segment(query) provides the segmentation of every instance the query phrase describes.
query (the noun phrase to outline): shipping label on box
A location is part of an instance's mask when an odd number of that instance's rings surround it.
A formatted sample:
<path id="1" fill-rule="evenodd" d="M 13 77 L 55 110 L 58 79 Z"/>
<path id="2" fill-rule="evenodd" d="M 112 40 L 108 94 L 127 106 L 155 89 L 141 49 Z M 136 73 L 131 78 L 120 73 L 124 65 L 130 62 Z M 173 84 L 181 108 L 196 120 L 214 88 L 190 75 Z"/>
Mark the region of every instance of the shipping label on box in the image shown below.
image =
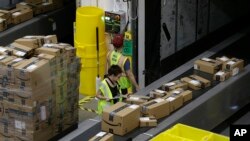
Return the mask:
<path id="1" fill-rule="evenodd" d="M 105 132 L 100 132 L 98 133 L 93 137 L 88 140 L 89 141 L 113 141 L 114 139 L 113 134 Z"/>
<path id="2" fill-rule="evenodd" d="M 158 99 L 151 100 L 141 105 L 142 108 L 141 111 L 144 115 L 154 116 L 157 119 L 164 117 L 168 115 L 169 115 L 170 111 L 170 105 L 169 101 L 165 101 L 167 100 L 160 98 L 156 98 Z"/>
<path id="3" fill-rule="evenodd" d="M 230 76 L 230 72 L 226 71 L 222 71 L 222 70 L 218 72 L 213 76 L 213 78 L 214 80 L 219 81 L 223 81 L 227 80 Z"/>
<path id="4" fill-rule="evenodd" d="M 103 131 L 119 135 L 124 135 L 139 126 L 140 108 L 140 106 L 136 105 L 132 105 L 121 102 L 116 103 L 116 104 L 109 107 L 105 109 L 104 110 L 102 114 L 102 129 Z"/>
<path id="5" fill-rule="evenodd" d="M 220 70 L 222 69 L 222 62 L 212 59 L 208 58 L 203 58 L 199 60 L 196 60 L 194 64 L 194 68 L 195 70 L 199 70 L 207 73 L 214 74 Z"/>
<path id="6" fill-rule="evenodd" d="M 179 80 L 174 80 L 176 81 L 169 82 L 162 85 L 162 89 L 166 91 L 170 91 L 178 88 L 187 89 L 188 88 L 188 84 L 185 82 L 183 82 Z"/>

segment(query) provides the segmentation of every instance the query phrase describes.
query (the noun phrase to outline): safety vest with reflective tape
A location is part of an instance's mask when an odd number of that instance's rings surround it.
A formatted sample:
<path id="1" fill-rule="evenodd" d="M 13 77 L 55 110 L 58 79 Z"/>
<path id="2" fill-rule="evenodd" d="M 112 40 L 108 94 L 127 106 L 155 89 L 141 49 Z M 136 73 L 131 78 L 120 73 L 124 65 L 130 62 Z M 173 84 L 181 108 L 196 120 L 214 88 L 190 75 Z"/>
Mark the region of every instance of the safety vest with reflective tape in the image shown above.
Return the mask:
<path id="1" fill-rule="evenodd" d="M 125 63 L 128 58 L 124 56 L 120 53 L 114 50 L 115 51 L 113 51 L 107 55 L 110 55 L 108 56 L 110 64 L 110 66 L 113 65 L 119 65 L 122 69 L 123 72 L 122 75 L 118 81 L 119 84 L 121 89 L 125 89 L 131 87 L 131 83 L 129 79 L 128 78 L 125 73 L 124 66 Z"/>
<path id="2" fill-rule="evenodd" d="M 102 93 L 104 97 L 108 97 L 109 99 L 113 99 L 113 96 L 109 87 L 106 81 L 106 79 L 105 79 L 101 82 L 100 87 L 101 88 L 99 88 Z M 109 102 L 108 102 L 105 100 L 99 100 L 98 103 L 98 114 L 102 114 L 104 108 L 106 108 L 114 104 L 113 100 L 112 100 Z M 122 101 L 122 97 L 120 97 L 119 101 Z"/>

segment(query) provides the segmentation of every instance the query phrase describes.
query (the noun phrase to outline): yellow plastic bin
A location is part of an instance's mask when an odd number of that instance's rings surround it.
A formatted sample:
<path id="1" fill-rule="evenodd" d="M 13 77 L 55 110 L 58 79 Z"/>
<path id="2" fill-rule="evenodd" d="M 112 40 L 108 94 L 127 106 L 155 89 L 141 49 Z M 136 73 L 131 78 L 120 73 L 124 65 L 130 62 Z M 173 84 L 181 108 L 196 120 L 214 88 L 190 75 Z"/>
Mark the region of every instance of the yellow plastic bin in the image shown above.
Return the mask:
<path id="1" fill-rule="evenodd" d="M 105 40 L 105 28 L 104 21 L 103 16 L 104 18 L 104 12 L 102 9 L 95 7 L 85 6 L 87 7 L 81 7 L 77 8 L 76 17 L 76 21 L 74 25 L 74 31 L 75 29 L 74 36 L 74 42 L 77 52 L 76 51 L 77 56 L 81 58 L 82 68 L 81 67 L 80 78 L 80 86 L 79 90 L 81 94 L 85 95 L 94 96 L 96 93 L 96 86 L 97 68 L 97 52 L 96 45 L 97 47 L 96 40 L 96 27 L 98 27 L 99 33 L 99 75 L 103 78 L 105 71 L 106 60 L 106 56 L 107 50 Z"/>
<path id="2" fill-rule="evenodd" d="M 229 139 L 228 137 L 217 134 L 204 130 L 196 128 L 182 124 L 176 124 L 176 125 L 169 129 L 161 133 L 152 139 L 150 140 L 155 141 L 160 141 L 164 140 L 168 141 L 229 141 Z"/>

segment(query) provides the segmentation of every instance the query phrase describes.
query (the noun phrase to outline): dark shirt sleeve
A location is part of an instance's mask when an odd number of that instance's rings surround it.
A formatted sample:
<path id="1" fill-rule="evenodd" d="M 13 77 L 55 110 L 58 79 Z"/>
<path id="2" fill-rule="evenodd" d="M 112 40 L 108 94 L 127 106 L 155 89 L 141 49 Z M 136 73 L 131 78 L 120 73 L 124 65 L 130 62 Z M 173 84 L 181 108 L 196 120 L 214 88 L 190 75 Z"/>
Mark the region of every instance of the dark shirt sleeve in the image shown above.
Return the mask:
<path id="1" fill-rule="evenodd" d="M 125 71 L 130 70 L 130 61 L 131 60 L 127 59 L 124 65 L 124 69 Z"/>

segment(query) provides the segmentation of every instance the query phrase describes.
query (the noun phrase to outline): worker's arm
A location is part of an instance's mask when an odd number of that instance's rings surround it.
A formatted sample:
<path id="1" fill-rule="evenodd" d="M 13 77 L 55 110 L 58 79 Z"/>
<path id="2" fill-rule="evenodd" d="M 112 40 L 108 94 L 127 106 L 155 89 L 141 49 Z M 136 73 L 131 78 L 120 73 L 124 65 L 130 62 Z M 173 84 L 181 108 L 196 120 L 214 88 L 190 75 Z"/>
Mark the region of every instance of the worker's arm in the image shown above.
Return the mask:
<path id="1" fill-rule="evenodd" d="M 140 88 L 135 79 L 134 75 L 131 70 L 132 69 L 130 69 L 126 71 L 126 74 L 133 85 L 134 87 L 135 85 L 136 91 L 138 91 L 140 90 Z"/>
<path id="2" fill-rule="evenodd" d="M 104 96 L 100 90 L 98 90 L 96 96 L 98 99 L 103 100 L 109 101 L 110 99 Z"/>

